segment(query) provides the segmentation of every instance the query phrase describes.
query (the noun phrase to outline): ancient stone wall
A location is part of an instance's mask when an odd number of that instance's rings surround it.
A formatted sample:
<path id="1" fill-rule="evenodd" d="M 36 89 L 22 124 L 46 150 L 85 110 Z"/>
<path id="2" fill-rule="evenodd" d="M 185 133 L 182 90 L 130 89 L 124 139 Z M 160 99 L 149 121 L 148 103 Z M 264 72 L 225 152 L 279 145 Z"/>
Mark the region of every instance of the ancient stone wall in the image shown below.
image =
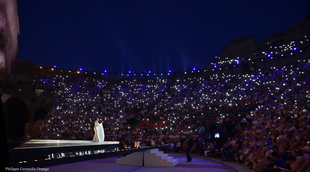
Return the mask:
<path id="1" fill-rule="evenodd" d="M 17 0 L 0 0 L 0 90 L 2 93 L 5 86 L 8 82 L 10 76 L 12 72 L 13 61 L 17 58 L 18 46 L 18 41 L 17 37 L 20 32 L 19 27 L 19 20 L 17 8 Z"/>
<path id="2" fill-rule="evenodd" d="M 9 98 L 3 102 L 3 107 L 4 115 L 6 130 L 7 138 L 20 138 L 28 133 L 35 134 L 36 130 L 32 129 L 35 123 L 38 118 L 35 111 L 44 109 L 46 113 L 50 112 L 54 106 L 55 102 L 55 97 L 51 96 L 45 96 L 27 95 L 15 93 L 16 94 L 11 94 Z M 43 120 L 41 115 L 41 121 Z M 18 127 L 15 126 L 18 124 Z"/>
<path id="3" fill-rule="evenodd" d="M 309 35 L 309 31 L 310 15 L 307 15 L 304 19 L 299 22 L 294 26 L 282 32 L 269 35 L 263 41 L 259 42 L 256 41 L 254 36 L 249 36 L 233 40 L 225 47 L 223 49 L 220 54 L 220 57 L 224 58 L 228 57 L 230 58 L 234 58 L 240 56 L 245 56 L 249 57 L 253 56 L 253 53 L 258 50 L 269 44 L 273 44 L 278 43 L 285 42 L 303 37 L 306 35 Z"/>

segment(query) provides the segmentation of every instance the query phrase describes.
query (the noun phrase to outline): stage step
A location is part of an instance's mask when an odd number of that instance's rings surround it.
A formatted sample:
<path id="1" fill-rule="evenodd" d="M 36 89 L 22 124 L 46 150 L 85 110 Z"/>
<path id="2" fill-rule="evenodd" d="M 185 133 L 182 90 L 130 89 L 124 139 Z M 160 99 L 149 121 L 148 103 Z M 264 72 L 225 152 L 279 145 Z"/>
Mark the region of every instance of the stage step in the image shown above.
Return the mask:
<path id="1" fill-rule="evenodd" d="M 178 159 L 173 159 L 173 157 L 163 153 L 164 152 L 157 150 L 159 149 L 153 149 L 151 150 L 145 151 L 144 158 L 144 165 L 147 166 L 165 167 L 172 167 L 178 164 Z"/>
<path id="2" fill-rule="evenodd" d="M 143 152 L 138 152 L 125 156 L 127 157 L 122 157 L 121 159 L 117 159 L 115 162 L 118 164 L 126 165 L 139 166 L 143 166 L 143 160 L 144 162 L 144 166 L 148 166 L 165 167 L 173 167 L 178 164 L 178 159 L 173 159 L 173 157 L 172 156 L 168 156 L 168 154 L 165 154 L 157 149 L 153 149 Z"/>
<path id="3" fill-rule="evenodd" d="M 135 153 L 125 156 L 127 157 L 122 157 L 121 159 L 117 159 L 114 161 L 118 164 L 126 165 L 137 166 L 143 166 L 143 152 L 135 152 Z"/>

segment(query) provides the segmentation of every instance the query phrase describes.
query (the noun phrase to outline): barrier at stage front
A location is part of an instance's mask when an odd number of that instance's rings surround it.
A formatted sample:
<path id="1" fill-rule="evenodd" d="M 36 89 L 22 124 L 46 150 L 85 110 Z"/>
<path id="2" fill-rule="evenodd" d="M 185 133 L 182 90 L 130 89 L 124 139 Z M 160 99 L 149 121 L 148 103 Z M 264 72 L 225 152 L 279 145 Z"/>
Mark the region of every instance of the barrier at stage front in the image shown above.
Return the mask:
<path id="1" fill-rule="evenodd" d="M 172 167 L 178 164 L 178 159 L 173 159 L 173 157 L 172 156 L 168 156 L 168 154 L 164 154 L 163 151 L 159 151 L 159 149 L 152 149 L 146 151 L 136 152 L 121 158 L 122 159 L 117 159 L 114 161 L 118 164 L 135 166 L 158 167 Z"/>

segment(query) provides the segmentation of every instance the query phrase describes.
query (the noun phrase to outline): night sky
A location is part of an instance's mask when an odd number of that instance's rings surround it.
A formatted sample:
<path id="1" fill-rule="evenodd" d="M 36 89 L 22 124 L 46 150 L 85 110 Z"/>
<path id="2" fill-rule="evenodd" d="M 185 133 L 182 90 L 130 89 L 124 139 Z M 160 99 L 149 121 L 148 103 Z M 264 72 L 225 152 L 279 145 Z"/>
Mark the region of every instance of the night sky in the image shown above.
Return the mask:
<path id="1" fill-rule="evenodd" d="M 140 0 L 128 0 L 124 1 L 116 0 L 107 1 L 95 0 L 18 0 L 18 8 L 20 27 L 20 34 L 18 38 L 19 53 L 18 58 L 32 61 L 38 66 L 44 66 L 55 65 L 59 68 L 70 69 L 83 68 L 83 71 L 99 71 L 105 69 L 111 72 L 126 72 L 130 70 L 137 73 L 150 71 L 163 72 L 167 70 L 178 71 L 190 70 L 194 67 L 201 68 L 210 63 L 231 40 L 254 34 L 257 41 L 261 41 L 268 35 L 283 31 L 295 25 L 309 13 L 309 0 L 278 0 L 241 1 L 221 0 L 217 1 L 197 0 Z"/>

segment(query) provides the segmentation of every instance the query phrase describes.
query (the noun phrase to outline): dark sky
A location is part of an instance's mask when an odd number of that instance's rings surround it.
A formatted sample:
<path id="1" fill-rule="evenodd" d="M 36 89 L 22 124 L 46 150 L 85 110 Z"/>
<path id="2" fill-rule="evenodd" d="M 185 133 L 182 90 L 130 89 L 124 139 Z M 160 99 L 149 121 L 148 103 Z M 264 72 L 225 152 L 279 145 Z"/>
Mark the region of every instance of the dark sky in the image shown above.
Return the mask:
<path id="1" fill-rule="evenodd" d="M 107 1 L 95 0 L 18 0 L 18 8 L 20 27 L 20 34 L 18 38 L 19 50 L 19 58 L 33 61 L 37 65 L 49 66 L 50 65 L 68 69 L 82 68 L 89 71 L 98 71 L 105 69 L 111 72 L 125 72 L 129 70 L 136 72 L 145 72 L 149 70 L 159 72 L 164 72 L 169 69 L 173 71 L 182 71 L 194 68 L 201 68 L 210 63 L 231 40 L 250 35 L 254 35 L 257 41 L 261 41 L 268 35 L 286 30 L 304 18 L 309 12 L 309 0 L 265 0 L 253 1 L 249 0 L 243 1 L 221 0 L 217 1 L 199 0 L 140 0 L 128 0 L 124 1 L 116 0 Z"/>

